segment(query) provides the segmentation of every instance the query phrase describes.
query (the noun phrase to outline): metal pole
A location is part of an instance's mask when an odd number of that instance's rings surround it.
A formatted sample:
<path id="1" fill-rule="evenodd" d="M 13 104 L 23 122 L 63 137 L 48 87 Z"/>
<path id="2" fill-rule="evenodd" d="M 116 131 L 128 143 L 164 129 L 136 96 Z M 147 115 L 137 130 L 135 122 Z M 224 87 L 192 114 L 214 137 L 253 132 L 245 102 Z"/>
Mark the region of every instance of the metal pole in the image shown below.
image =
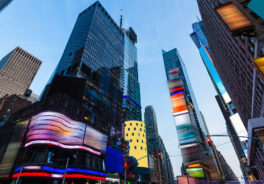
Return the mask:
<path id="1" fill-rule="evenodd" d="M 66 175 L 69 162 L 69 156 L 67 159 L 66 166 L 63 178 L 62 184 L 64 184 Z"/>
<path id="2" fill-rule="evenodd" d="M 127 168 L 125 168 L 125 184 L 127 184 Z"/>
<path id="3" fill-rule="evenodd" d="M 18 184 L 20 177 L 21 174 L 24 167 L 25 166 L 22 166 L 20 171 L 19 174 L 18 178 L 17 179 L 15 184 Z"/>

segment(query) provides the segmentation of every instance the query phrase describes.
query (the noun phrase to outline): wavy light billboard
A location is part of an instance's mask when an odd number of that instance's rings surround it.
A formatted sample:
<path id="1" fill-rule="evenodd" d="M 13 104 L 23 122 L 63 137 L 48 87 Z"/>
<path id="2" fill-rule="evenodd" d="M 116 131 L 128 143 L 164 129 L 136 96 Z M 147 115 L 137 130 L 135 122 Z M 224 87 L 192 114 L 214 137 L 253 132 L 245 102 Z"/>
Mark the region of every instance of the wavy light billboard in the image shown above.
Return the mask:
<path id="1" fill-rule="evenodd" d="M 93 153 L 99 155 L 101 151 L 105 153 L 107 141 L 107 136 L 85 124 L 81 122 L 75 121 L 60 113 L 56 112 L 42 112 L 37 115 L 33 116 L 30 123 L 26 137 L 26 145 L 24 146 L 29 146 L 33 144 L 50 144 L 58 146 L 67 149 L 82 149 Z M 90 149 L 95 148 L 96 150 Z"/>

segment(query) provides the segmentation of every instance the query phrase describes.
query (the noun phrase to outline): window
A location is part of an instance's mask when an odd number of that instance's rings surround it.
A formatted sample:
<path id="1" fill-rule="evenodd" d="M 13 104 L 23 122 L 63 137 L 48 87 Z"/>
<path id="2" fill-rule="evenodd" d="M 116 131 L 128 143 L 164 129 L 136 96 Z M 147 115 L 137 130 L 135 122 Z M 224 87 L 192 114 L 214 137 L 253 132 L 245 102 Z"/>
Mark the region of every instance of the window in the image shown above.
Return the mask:
<path id="1" fill-rule="evenodd" d="M 141 127 L 140 130 L 141 131 L 142 131 Z"/>
<path id="2" fill-rule="evenodd" d="M 140 136 L 140 133 L 138 133 L 138 136 Z"/>
<path id="3" fill-rule="evenodd" d="M 132 139 L 129 141 L 132 142 Z"/>
<path id="4" fill-rule="evenodd" d="M 128 131 L 130 131 L 130 128 L 128 128 Z"/>
<path id="5" fill-rule="evenodd" d="M 142 145 L 141 147 L 141 151 L 143 149 Z"/>
<path id="6" fill-rule="evenodd" d="M 142 142 L 143 144 L 143 139 Z"/>
<path id="7" fill-rule="evenodd" d="M 143 126 L 141 123 L 141 128 Z"/>
<path id="8" fill-rule="evenodd" d="M 128 133 L 125 135 L 128 136 Z"/>
<path id="9" fill-rule="evenodd" d="M 144 138 L 144 133 L 143 136 Z"/>
<path id="10" fill-rule="evenodd" d="M 134 133 L 132 133 L 132 136 L 134 136 Z"/>
<path id="11" fill-rule="evenodd" d="M 136 145 L 135 147 L 134 145 L 134 149 L 137 149 Z"/>
<path id="12" fill-rule="evenodd" d="M 138 142 L 139 142 L 138 138 L 137 141 Z"/>
<path id="13" fill-rule="evenodd" d="M 136 126 L 138 126 L 138 123 L 136 123 Z"/>
<path id="14" fill-rule="evenodd" d="M 132 123 L 130 123 L 130 126 L 132 126 Z"/>
<path id="15" fill-rule="evenodd" d="M 126 127 L 126 124 L 123 125 Z"/>
<path id="16" fill-rule="evenodd" d="M 133 129 L 136 130 L 136 128 Z"/>

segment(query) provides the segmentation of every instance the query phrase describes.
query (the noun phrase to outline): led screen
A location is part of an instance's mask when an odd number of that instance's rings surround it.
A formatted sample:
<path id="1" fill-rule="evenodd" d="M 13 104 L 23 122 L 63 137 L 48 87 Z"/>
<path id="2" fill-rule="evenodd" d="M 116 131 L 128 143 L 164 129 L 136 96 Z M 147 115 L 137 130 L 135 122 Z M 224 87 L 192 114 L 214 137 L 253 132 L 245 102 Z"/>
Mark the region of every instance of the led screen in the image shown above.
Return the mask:
<path id="1" fill-rule="evenodd" d="M 186 170 L 189 176 L 197 178 L 201 178 L 205 177 L 204 171 L 203 168 L 190 168 L 186 169 Z"/>
<path id="2" fill-rule="evenodd" d="M 185 163 L 192 162 L 202 159 L 200 158 L 200 154 L 199 150 L 200 148 L 198 144 L 196 143 L 190 143 L 192 144 L 180 145 L 180 147 L 181 151 L 184 164 Z"/>
<path id="3" fill-rule="evenodd" d="M 84 144 L 97 149 L 98 150 L 103 151 L 101 152 L 105 152 L 107 143 L 107 136 L 96 130 L 88 126 L 87 125 L 86 130 L 84 141 Z"/>
<path id="4" fill-rule="evenodd" d="M 249 26 L 252 25 L 251 23 L 243 14 L 236 6 L 237 5 L 231 4 L 229 4 L 219 8 L 216 10 L 220 16 L 227 25 L 231 31 L 233 31 L 241 29 Z"/>
<path id="5" fill-rule="evenodd" d="M 231 122 L 238 136 L 240 136 L 239 138 L 241 142 L 245 141 L 249 138 L 246 137 L 248 137 L 248 133 L 238 113 L 236 113 L 231 116 L 230 117 Z"/>
<path id="6" fill-rule="evenodd" d="M 119 151 L 107 146 L 106 153 L 107 156 L 105 160 L 105 167 L 106 171 L 116 172 L 121 174 L 123 170 L 123 157 L 122 152 Z"/>
<path id="7" fill-rule="evenodd" d="M 179 138 L 179 142 L 180 146 L 182 144 L 192 143 L 197 141 L 195 132 L 193 126 L 190 124 L 184 124 L 186 125 L 182 125 L 176 126 L 177 130 L 178 140 Z"/>
<path id="8" fill-rule="evenodd" d="M 0 164 L 0 177 L 3 178 L 7 178 L 9 177 L 9 173 L 12 168 L 13 164 L 15 160 L 20 146 L 22 141 L 28 124 L 28 120 L 25 121 L 21 122 L 20 122 L 16 124 L 15 128 L 7 148 L 3 158 Z"/>
<path id="9" fill-rule="evenodd" d="M 34 143 L 38 144 L 45 143 L 49 143 L 68 149 L 82 149 L 82 145 L 86 145 L 105 153 L 107 141 L 107 136 L 81 122 L 75 121 L 60 113 L 54 112 L 42 112 L 37 115 L 32 117 L 26 137 L 26 145 L 30 145 Z"/>
<path id="10" fill-rule="evenodd" d="M 169 81 L 168 82 L 168 88 L 170 89 L 174 89 L 174 88 L 183 86 L 183 81 L 180 79 L 174 79 Z"/>
<path id="11" fill-rule="evenodd" d="M 170 96 L 172 107 L 173 115 L 176 115 L 188 112 L 187 106 L 186 103 L 184 96 L 184 93 L 182 92 L 177 92 L 175 93 L 171 96 Z"/>
<path id="12" fill-rule="evenodd" d="M 183 176 L 177 176 L 177 178 L 178 184 L 196 184 L 196 182 L 194 178 L 193 177 Z"/>

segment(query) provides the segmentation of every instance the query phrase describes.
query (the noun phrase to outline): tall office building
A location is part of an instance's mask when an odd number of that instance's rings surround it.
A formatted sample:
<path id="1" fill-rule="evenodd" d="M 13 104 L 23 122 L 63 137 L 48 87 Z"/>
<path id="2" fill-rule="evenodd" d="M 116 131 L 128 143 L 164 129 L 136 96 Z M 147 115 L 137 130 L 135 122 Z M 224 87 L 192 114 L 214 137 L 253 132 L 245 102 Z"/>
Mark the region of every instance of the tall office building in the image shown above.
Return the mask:
<path id="1" fill-rule="evenodd" d="M 8 4 L 11 3 L 12 0 L 1 0 L 0 3 L 0 13 L 6 6 L 10 5 Z"/>
<path id="2" fill-rule="evenodd" d="M 204 29 L 203 22 L 199 21 L 192 24 L 193 31 L 194 32 L 190 35 L 198 49 L 204 64 L 217 93 L 216 98 L 224 117 L 226 121 L 227 131 L 229 135 L 240 162 L 241 169 L 246 180 L 248 169 L 246 165 L 247 164 L 246 159 L 247 152 L 246 143 L 248 134 L 246 129 L 237 112 L 235 107 L 230 98 L 217 72 L 214 66 L 214 63 L 211 56 L 211 52 L 209 47 L 208 42 L 204 33 Z"/>
<path id="3" fill-rule="evenodd" d="M 122 29 L 125 34 L 124 35 L 124 66 L 123 81 L 124 85 L 123 98 L 123 117 L 125 121 L 132 120 L 137 120 L 142 121 L 141 112 L 140 88 L 140 84 L 138 80 L 138 75 L 137 54 L 137 49 L 135 45 L 137 41 L 137 36 L 136 34 L 131 27 L 128 30 L 124 29 Z"/>
<path id="4" fill-rule="evenodd" d="M 106 129 L 113 132 L 121 131 L 122 117 L 122 112 L 123 80 L 124 54 L 124 33 L 111 17 L 100 3 L 97 0 L 94 4 L 79 14 L 77 20 L 65 49 L 54 73 L 55 74 L 72 77 L 82 78 L 86 80 L 86 85 L 87 85 L 82 98 L 85 105 L 91 112 L 88 119 L 92 119 L 96 123 L 103 124 Z"/>
<path id="5" fill-rule="evenodd" d="M 162 50 L 164 62 L 169 91 L 170 91 L 170 98 L 172 106 L 172 110 L 177 131 L 180 147 L 182 154 L 183 160 L 184 172 L 189 174 L 196 169 L 201 171 L 198 177 L 216 180 L 220 179 L 216 165 L 213 158 L 213 153 L 211 149 L 206 141 L 207 130 L 196 101 L 188 76 L 185 66 L 176 48 L 166 52 Z M 195 164 L 199 164 L 199 167 L 191 170 L 186 168 L 195 163 Z"/>
<path id="6" fill-rule="evenodd" d="M 256 118 L 263 115 L 263 98 L 264 82 L 259 72 L 255 70 L 252 64 L 254 58 L 258 57 L 264 54 L 263 44 L 259 44 L 259 41 L 263 40 L 263 33 L 264 29 L 263 26 L 264 20 L 251 10 L 254 0 L 249 1 L 235 0 L 229 0 L 223 1 L 219 0 L 215 1 L 211 0 L 197 0 L 204 25 L 204 31 L 210 47 L 211 55 L 215 67 L 242 120 L 246 128 L 249 129 L 248 120 L 251 118 Z M 257 167 L 253 162 L 250 162 L 252 167 L 251 168 L 255 174 L 255 176 L 262 175 L 262 168 Z M 248 144 L 248 162 L 251 158 L 250 151 L 252 145 Z M 237 24 L 233 21 L 237 19 Z M 261 146 L 262 152 L 264 152 L 263 148 Z M 257 158 L 253 156 L 252 158 Z"/>
<path id="7" fill-rule="evenodd" d="M 19 95 L 24 95 L 24 94 L 31 84 L 42 62 L 38 59 L 19 47 L 17 47 L 13 50 L 3 58 L 0 62 L 0 98 L 4 97 L 6 95 L 10 95 L 14 94 Z"/>
<path id="8" fill-rule="evenodd" d="M 254 53 L 256 41 L 255 38 L 251 38 L 246 36 L 233 36 L 235 33 L 231 31 L 229 27 L 225 23 L 216 9 L 225 5 L 219 0 L 215 1 L 211 0 L 197 0 L 204 25 L 205 34 L 209 44 L 212 58 L 216 69 L 241 118 L 246 128 L 247 126 L 247 122 L 251 117 L 251 112 L 254 118 L 260 115 L 264 85 L 264 83 L 260 76 L 257 76 L 256 83 L 253 87 L 253 67 L 252 62 L 254 58 Z M 248 17 L 251 23 L 256 23 L 255 29 L 259 32 L 263 31 L 263 26 L 260 26 L 263 21 L 254 17 L 255 15 L 247 8 L 246 1 L 242 1 L 226 0 L 225 2 L 234 5 Z M 253 96 L 252 92 L 252 87 L 255 88 L 256 85 L 256 89 Z M 225 8 L 228 12 L 228 7 Z"/>
<path id="9" fill-rule="evenodd" d="M 148 155 L 150 170 L 151 182 L 154 182 L 158 183 L 160 179 L 163 183 L 173 183 L 174 177 L 173 171 L 170 159 L 165 147 L 165 146 L 161 138 L 158 133 L 157 120 L 156 114 L 154 109 L 152 105 L 145 107 L 144 118 L 144 119 L 146 126 L 147 145 L 148 147 Z M 159 155 L 160 152 L 160 157 Z"/>

